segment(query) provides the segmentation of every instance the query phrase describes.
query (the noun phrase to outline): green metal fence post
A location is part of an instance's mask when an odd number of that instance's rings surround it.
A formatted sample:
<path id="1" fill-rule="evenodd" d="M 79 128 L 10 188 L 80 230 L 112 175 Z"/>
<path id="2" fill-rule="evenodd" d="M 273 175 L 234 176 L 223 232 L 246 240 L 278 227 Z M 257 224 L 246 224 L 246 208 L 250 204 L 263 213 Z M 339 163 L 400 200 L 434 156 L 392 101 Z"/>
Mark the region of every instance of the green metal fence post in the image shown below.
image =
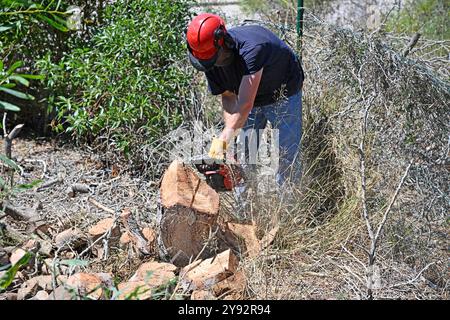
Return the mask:
<path id="1" fill-rule="evenodd" d="M 302 58 L 302 45 L 303 25 L 303 14 L 304 10 L 303 5 L 303 0 L 297 0 L 297 17 L 296 21 L 297 39 L 297 51 L 299 55 L 300 61 Z"/>
<path id="2" fill-rule="evenodd" d="M 297 19 L 296 23 L 297 31 L 298 36 L 301 37 L 303 32 L 303 0 L 298 0 L 297 3 Z"/>

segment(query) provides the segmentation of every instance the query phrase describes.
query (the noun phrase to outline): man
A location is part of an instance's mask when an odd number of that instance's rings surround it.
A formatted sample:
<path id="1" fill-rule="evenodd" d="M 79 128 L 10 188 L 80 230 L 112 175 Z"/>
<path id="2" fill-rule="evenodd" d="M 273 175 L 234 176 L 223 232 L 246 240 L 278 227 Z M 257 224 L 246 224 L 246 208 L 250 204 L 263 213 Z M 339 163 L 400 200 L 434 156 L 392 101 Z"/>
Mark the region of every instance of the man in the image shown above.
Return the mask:
<path id="1" fill-rule="evenodd" d="M 195 68 L 205 73 L 210 91 L 214 95 L 221 95 L 223 108 L 224 128 L 220 135 L 213 139 L 209 153 L 210 158 L 222 159 L 232 140 L 241 128 L 243 134 L 252 129 L 257 131 L 259 144 L 259 134 L 269 121 L 274 129 L 279 129 L 279 161 L 276 181 L 280 187 L 289 179 L 295 182 L 299 177 L 299 171 L 295 169 L 295 162 L 298 155 L 302 130 L 301 103 L 301 91 L 304 75 L 297 56 L 287 45 L 272 32 L 262 26 L 252 25 L 242 26 L 226 29 L 224 21 L 217 15 L 205 13 L 194 17 L 187 28 L 187 39 L 190 61 Z"/>

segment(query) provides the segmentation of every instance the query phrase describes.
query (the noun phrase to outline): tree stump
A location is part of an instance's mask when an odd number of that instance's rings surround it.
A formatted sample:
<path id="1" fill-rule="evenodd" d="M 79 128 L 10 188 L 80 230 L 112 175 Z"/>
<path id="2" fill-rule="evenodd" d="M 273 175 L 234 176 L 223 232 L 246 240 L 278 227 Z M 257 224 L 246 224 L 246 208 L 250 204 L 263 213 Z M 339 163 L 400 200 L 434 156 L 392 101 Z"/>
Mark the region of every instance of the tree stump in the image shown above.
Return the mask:
<path id="1" fill-rule="evenodd" d="M 160 195 L 157 220 L 159 229 L 158 246 L 161 257 L 180 267 L 185 266 L 198 257 L 204 259 L 214 254 L 214 241 L 207 241 L 217 229 L 217 222 L 219 207 L 219 194 L 204 181 L 199 178 L 192 168 L 178 161 L 174 161 L 164 174 L 160 188 Z"/>

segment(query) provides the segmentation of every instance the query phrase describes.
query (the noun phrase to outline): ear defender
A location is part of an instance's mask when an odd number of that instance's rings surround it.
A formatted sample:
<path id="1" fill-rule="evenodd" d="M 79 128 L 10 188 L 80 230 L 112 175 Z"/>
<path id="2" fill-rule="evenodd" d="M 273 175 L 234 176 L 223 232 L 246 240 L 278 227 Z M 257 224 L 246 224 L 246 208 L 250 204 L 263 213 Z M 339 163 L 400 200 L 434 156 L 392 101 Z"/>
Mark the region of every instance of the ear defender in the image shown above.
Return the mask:
<path id="1" fill-rule="evenodd" d="M 221 45 L 223 45 L 224 41 L 223 40 L 225 37 L 226 33 L 224 25 L 221 25 L 215 30 L 214 35 L 214 44 L 217 49 L 219 49 Z M 219 43 L 222 39 L 222 44 Z"/>

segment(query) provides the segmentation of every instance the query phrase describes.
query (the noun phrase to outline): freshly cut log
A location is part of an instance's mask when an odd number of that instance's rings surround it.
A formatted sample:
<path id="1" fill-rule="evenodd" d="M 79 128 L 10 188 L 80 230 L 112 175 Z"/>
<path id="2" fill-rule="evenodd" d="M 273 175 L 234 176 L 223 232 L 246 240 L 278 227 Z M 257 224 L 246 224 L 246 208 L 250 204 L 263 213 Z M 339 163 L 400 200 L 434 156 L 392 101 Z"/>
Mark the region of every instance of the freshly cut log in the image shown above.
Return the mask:
<path id="1" fill-rule="evenodd" d="M 179 267 L 185 266 L 195 259 L 200 254 L 199 258 L 206 258 L 214 254 L 212 241 L 207 241 L 217 229 L 217 220 L 219 208 L 219 195 L 204 181 L 199 178 L 192 168 L 178 161 L 173 161 L 165 173 L 160 188 L 160 201 L 158 211 L 158 223 L 159 229 L 158 246 L 162 257 Z"/>
<path id="2" fill-rule="evenodd" d="M 214 257 L 201 261 L 197 261 L 183 268 L 180 273 L 181 283 L 182 287 L 186 290 L 207 290 L 214 286 L 214 285 L 231 276 L 237 271 L 239 261 L 230 249 L 229 249 Z"/>

